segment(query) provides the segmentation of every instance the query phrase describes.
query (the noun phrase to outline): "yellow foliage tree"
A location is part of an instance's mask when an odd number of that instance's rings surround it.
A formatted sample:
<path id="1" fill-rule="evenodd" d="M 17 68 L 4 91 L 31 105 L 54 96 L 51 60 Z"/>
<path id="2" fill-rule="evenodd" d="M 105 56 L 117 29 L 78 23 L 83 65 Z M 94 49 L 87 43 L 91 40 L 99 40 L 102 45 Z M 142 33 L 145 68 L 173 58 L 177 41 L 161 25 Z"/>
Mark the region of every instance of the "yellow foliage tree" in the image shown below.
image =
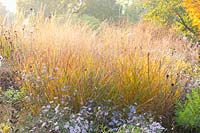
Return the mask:
<path id="1" fill-rule="evenodd" d="M 188 12 L 189 16 L 192 20 L 193 22 L 193 26 L 197 26 L 199 31 L 198 35 L 199 35 L 200 38 L 200 0 L 183 0 L 183 3 L 185 7 L 187 12 Z"/>

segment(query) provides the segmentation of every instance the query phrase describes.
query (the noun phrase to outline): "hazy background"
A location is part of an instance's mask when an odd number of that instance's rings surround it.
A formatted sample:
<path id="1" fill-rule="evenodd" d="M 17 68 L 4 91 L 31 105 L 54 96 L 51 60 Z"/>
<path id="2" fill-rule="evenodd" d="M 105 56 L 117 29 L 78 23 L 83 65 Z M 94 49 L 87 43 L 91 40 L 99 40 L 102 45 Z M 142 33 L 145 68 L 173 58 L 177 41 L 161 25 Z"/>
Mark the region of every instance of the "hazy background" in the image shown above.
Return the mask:
<path id="1" fill-rule="evenodd" d="M 174 29 L 181 35 L 188 38 L 193 40 L 198 41 L 199 32 L 198 31 L 198 21 L 193 21 L 191 17 L 186 10 L 181 0 L 171 0 L 167 1 L 159 0 L 101 0 L 0 0 L 0 16 L 6 16 L 7 23 L 12 23 L 15 19 L 23 14 L 25 20 L 28 21 L 31 16 L 36 16 L 39 12 L 43 12 L 45 17 L 50 19 L 52 18 L 60 18 L 61 22 L 65 22 L 70 19 L 79 22 L 83 22 L 89 25 L 92 29 L 97 29 L 102 22 L 113 23 L 117 24 L 124 23 L 128 23 L 133 24 L 143 21 L 149 21 L 159 23 Z"/>

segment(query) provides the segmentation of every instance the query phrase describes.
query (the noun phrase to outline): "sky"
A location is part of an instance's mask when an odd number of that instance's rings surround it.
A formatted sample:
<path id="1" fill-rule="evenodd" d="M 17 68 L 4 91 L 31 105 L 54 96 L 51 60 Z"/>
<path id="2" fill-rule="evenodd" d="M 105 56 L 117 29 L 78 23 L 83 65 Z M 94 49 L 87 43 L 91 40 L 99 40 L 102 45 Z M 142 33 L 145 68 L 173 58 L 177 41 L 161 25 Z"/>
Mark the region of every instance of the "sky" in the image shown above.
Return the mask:
<path id="1" fill-rule="evenodd" d="M 0 0 L 1 3 L 5 6 L 8 11 L 15 13 L 16 11 L 16 1 L 14 0 Z"/>

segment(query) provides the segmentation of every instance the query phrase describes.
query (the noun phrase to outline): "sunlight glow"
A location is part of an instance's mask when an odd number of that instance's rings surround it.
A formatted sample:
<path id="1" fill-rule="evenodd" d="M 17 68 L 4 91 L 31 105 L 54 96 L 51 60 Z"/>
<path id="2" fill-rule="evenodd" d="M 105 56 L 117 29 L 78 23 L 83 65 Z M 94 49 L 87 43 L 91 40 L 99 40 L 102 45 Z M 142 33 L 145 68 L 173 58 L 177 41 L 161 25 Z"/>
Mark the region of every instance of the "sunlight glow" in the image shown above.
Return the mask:
<path id="1" fill-rule="evenodd" d="M 8 11 L 15 13 L 16 11 L 16 0 L 0 0 L 1 3 L 5 6 Z"/>

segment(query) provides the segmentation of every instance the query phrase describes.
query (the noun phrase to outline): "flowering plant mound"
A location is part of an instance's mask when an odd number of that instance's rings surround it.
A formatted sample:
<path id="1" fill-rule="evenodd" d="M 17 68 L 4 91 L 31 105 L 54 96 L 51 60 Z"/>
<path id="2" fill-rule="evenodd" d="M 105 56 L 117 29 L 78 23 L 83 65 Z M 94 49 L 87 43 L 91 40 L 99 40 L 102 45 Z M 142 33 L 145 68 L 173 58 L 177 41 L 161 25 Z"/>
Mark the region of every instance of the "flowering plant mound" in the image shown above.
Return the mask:
<path id="1" fill-rule="evenodd" d="M 44 132 L 63 132 L 76 133 L 99 132 L 120 132 L 124 131 L 129 132 L 133 131 L 148 132 L 156 133 L 164 131 L 165 129 L 159 122 L 155 122 L 151 116 L 146 114 L 141 115 L 136 113 L 136 110 L 134 106 L 130 106 L 129 108 L 124 108 L 120 111 L 117 111 L 114 106 L 109 106 L 111 103 L 111 101 L 107 101 L 107 104 L 101 105 L 97 105 L 93 100 L 89 100 L 88 104 L 87 106 L 83 106 L 79 112 L 73 112 L 70 108 L 61 106 L 60 104 L 56 105 L 52 100 L 47 106 L 43 106 L 39 116 L 35 117 L 30 115 L 29 119 L 24 126 L 21 127 L 22 131 L 37 132 L 37 131 Z"/>

